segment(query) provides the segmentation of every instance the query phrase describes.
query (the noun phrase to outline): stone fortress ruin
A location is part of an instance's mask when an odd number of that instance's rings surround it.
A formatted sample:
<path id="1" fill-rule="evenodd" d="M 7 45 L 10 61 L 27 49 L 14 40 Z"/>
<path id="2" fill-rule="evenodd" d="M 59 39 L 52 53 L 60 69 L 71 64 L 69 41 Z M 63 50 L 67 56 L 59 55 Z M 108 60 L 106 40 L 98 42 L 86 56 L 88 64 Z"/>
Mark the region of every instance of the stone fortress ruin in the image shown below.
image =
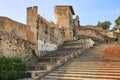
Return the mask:
<path id="1" fill-rule="evenodd" d="M 26 42 L 30 43 L 32 49 L 34 47 L 35 49 L 32 50 L 38 55 L 40 55 L 40 50 L 52 50 L 57 49 L 57 46 L 61 44 L 65 41 L 69 40 L 73 40 L 73 38 L 77 36 L 79 37 L 80 35 L 85 36 L 96 38 L 101 40 L 105 41 L 105 39 L 104 35 L 106 35 L 106 32 L 103 30 L 95 29 L 89 26 L 87 27 L 83 27 L 79 25 L 79 18 L 77 15 L 76 19 L 73 19 L 73 15 L 75 15 L 75 13 L 72 6 L 66 5 L 59 5 L 54 7 L 55 23 L 53 22 L 49 22 L 39 14 L 38 13 L 38 7 L 36 6 L 32 7 L 28 7 L 27 10 L 27 19 L 26 24 L 23 24 L 19 22 L 14 21 L 6 17 L 0 17 L 0 39 L 1 43 L 0 50 L 0 54 L 4 54 L 8 53 L 9 56 L 10 52 L 9 54 L 9 49 L 11 53 L 11 50 L 13 53 L 11 54 L 16 54 L 18 49 L 18 45 L 17 47 L 16 44 L 20 43 L 19 39 L 23 41 L 20 41 L 23 42 L 23 46 L 27 45 L 24 43 Z M 14 36 L 18 37 L 18 39 L 15 39 L 11 41 L 10 41 L 9 37 L 6 41 L 5 36 L 5 35 L 12 38 Z M 14 45 L 16 46 L 14 48 L 10 47 Z M 73 33 L 73 29 L 75 29 L 74 31 Z M 8 51 L 6 51 L 7 48 L 8 50 Z M 24 49 L 26 49 L 25 46 Z M 39 48 L 36 48 L 37 46 Z M 21 47 L 20 45 L 19 48 Z M 11 36 L 8 36 L 9 35 Z M 20 44 L 21 46 L 21 43 Z M 4 51 L 5 50 L 5 53 Z M 24 53 L 23 54 L 24 56 Z"/>
<path id="2" fill-rule="evenodd" d="M 73 38 L 72 25 L 72 15 L 74 15 L 74 12 L 72 6 L 55 6 L 55 19 L 56 19 L 55 23 L 51 22 L 49 22 L 45 19 L 39 14 L 38 13 L 38 7 L 36 6 L 32 7 L 28 7 L 27 10 L 27 15 L 26 24 L 23 24 L 19 22 L 14 21 L 6 17 L 0 17 L 0 39 L 1 43 L 0 50 L 1 55 L 10 56 L 10 54 L 13 56 L 17 56 L 19 52 L 19 54 L 24 56 L 24 58 L 26 57 L 25 54 L 28 55 L 30 55 L 30 53 L 34 52 L 38 55 L 40 55 L 38 50 L 43 50 L 49 48 L 48 50 L 52 47 L 58 48 L 57 47 L 57 45 L 59 45 L 63 43 L 63 41 L 72 40 Z M 27 43 L 31 45 L 30 49 L 31 50 L 27 53 L 23 51 L 21 54 L 19 51 L 22 51 L 22 43 L 23 45 L 23 50 L 28 50 L 25 46 L 29 47 L 28 46 Z M 46 44 L 46 47 L 43 45 Z M 18 47 L 20 48 L 18 51 Z M 14 40 L 9 40 L 12 39 Z M 13 46 L 15 47 L 10 47 Z M 12 55 L 13 53 L 14 55 Z M 6 36 L 3 36 L 4 35 Z M 20 46 L 17 46 L 18 45 Z"/>
<path id="3" fill-rule="evenodd" d="M 113 33 L 96 28 L 90 26 L 84 27 L 82 27 L 79 23 L 79 18 L 77 15 L 75 19 L 73 19 L 73 15 L 75 15 L 75 13 L 72 6 L 68 5 L 59 5 L 54 7 L 55 23 L 53 22 L 49 22 L 39 14 L 38 13 L 38 8 L 37 6 L 29 7 L 27 9 L 27 13 L 26 24 L 23 24 L 19 22 L 9 19 L 10 18 L 0 16 L 0 55 L 3 56 L 11 56 L 9 55 L 15 56 L 20 55 L 25 58 L 28 56 L 30 57 L 30 54 L 35 53 L 35 54 L 40 56 L 40 51 L 48 50 L 54 50 L 58 48 L 56 47 L 60 45 L 65 41 L 72 40 L 77 37 L 85 36 L 101 40 L 102 41 L 110 41 L 113 39 L 109 37 L 109 35 L 112 37 L 117 38 L 119 33 L 112 35 Z M 109 34 L 108 36 L 106 35 Z"/>
<path id="4" fill-rule="evenodd" d="M 91 46 L 93 46 L 94 42 L 92 41 L 104 42 L 108 42 L 106 43 L 112 42 L 119 41 L 120 33 L 112 32 L 108 30 L 102 30 L 101 28 L 94 26 L 81 26 L 79 22 L 79 16 L 76 16 L 75 20 L 74 18 L 73 20 L 73 15 L 75 15 L 75 13 L 73 7 L 69 5 L 58 5 L 54 7 L 55 24 L 54 22 L 50 22 L 48 21 L 38 13 L 38 8 L 37 6 L 29 7 L 27 9 L 27 13 L 26 24 L 21 23 L 5 17 L 0 16 L 0 56 L 16 56 L 21 58 L 26 61 L 28 61 L 34 56 L 38 57 L 37 58 L 44 54 L 44 51 L 53 51 L 58 49 L 64 42 L 69 41 L 75 41 L 81 38 L 86 38 L 91 40 L 87 40 L 83 43 L 81 43 L 82 47 L 85 47 L 80 50 L 76 51 L 78 52 L 70 55 L 70 58 L 67 56 L 64 57 L 68 57 L 61 61 L 66 61 L 73 57 L 73 55 L 77 55 L 77 53 L 81 53 L 82 53 L 83 49 L 88 48 Z M 57 61 L 58 64 L 60 64 L 60 61 Z M 71 53 L 73 53 L 72 50 Z M 68 45 L 67 47 L 69 47 Z M 79 47 L 78 45 L 77 47 Z M 76 48 L 76 45 L 75 46 Z"/>

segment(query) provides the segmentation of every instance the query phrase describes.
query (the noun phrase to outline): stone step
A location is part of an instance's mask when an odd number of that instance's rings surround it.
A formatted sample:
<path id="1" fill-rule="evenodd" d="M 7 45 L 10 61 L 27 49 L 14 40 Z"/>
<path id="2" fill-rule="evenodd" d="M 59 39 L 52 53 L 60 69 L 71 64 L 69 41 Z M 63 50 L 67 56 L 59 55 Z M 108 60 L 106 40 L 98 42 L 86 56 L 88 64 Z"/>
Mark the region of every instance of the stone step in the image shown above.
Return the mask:
<path id="1" fill-rule="evenodd" d="M 57 56 L 61 56 L 64 55 L 62 56 L 68 55 L 77 51 L 71 51 L 67 52 L 69 51 L 65 52 L 61 52 L 63 51 L 59 52 L 60 51 L 56 52 L 52 53 L 47 56 L 44 57 L 52 57 Z"/>
<path id="2" fill-rule="evenodd" d="M 120 80 L 120 62 L 118 61 L 108 61 L 104 60 L 103 55 L 104 57 L 104 52 L 105 48 L 112 46 L 114 45 L 103 44 L 101 45 L 96 46 L 93 48 L 91 48 L 85 51 L 84 52 L 82 55 L 80 55 L 74 59 L 70 61 L 58 68 L 54 70 L 50 73 L 45 76 L 44 79 L 47 80 Z M 59 49 L 58 51 L 64 51 L 62 52 L 66 51 L 64 52 L 75 50 L 75 48 L 71 48 L 72 44 L 67 43 L 67 44 L 62 45 L 63 49 Z M 74 45 L 75 46 L 79 47 L 75 42 Z M 70 45 L 70 47 L 67 46 Z M 67 48 L 69 49 L 66 49 Z"/>
<path id="3" fill-rule="evenodd" d="M 75 72 L 72 70 L 73 71 L 70 70 L 66 70 L 70 68 L 70 69 L 73 69 L 74 67 L 59 67 L 64 69 L 62 70 L 56 70 L 51 73 L 47 76 L 45 78 L 47 77 L 49 79 L 48 80 L 51 79 L 55 80 L 53 79 L 57 80 L 56 79 L 64 80 L 68 79 L 66 80 L 82 80 L 80 79 L 85 80 L 118 80 L 120 77 L 120 67 L 116 66 L 112 68 L 110 66 L 109 68 L 107 67 L 103 68 L 105 67 L 101 67 L 100 69 L 96 69 L 95 67 L 88 70 L 84 70 L 80 71 L 78 69 L 77 70 L 75 66 Z M 48 79 L 46 79 L 44 79 L 46 80 Z M 49 75 L 49 78 L 48 77 Z"/>
<path id="4" fill-rule="evenodd" d="M 61 49 L 67 49 L 78 48 L 83 48 L 83 46 L 81 45 L 76 45 L 74 46 L 65 46 L 58 48 Z"/>
<path id="5" fill-rule="evenodd" d="M 56 71 L 65 71 L 76 72 L 74 71 L 78 72 L 82 71 L 87 72 L 91 71 L 94 72 L 98 71 L 99 72 L 120 72 L 120 70 L 112 69 L 113 70 L 102 69 L 104 70 L 100 69 L 90 69 L 86 70 L 80 69 L 56 69 Z"/>
<path id="6" fill-rule="evenodd" d="M 82 41 L 80 40 L 78 41 L 67 41 L 63 43 L 63 45 L 70 44 L 78 44 L 81 43 L 79 44 L 84 43 L 86 42 L 83 40 Z"/>
<path id="7" fill-rule="evenodd" d="M 61 50 L 65 51 L 68 50 L 66 51 L 73 50 L 80 50 L 84 48 L 82 47 L 78 48 L 74 48 L 70 47 L 72 48 L 60 48 L 56 51 L 61 51 Z"/>
<path id="8" fill-rule="evenodd" d="M 111 67 L 113 68 L 109 67 L 97 67 L 99 68 L 95 67 L 61 67 L 58 69 L 66 69 L 64 70 L 71 69 L 75 69 L 79 70 L 84 69 L 94 70 L 98 69 L 103 70 L 120 70 L 120 67 Z"/>
<path id="9" fill-rule="evenodd" d="M 75 63 L 80 64 L 86 64 L 84 65 L 88 64 L 92 65 L 90 64 L 98 64 L 96 63 L 101 64 L 107 63 L 110 64 L 110 63 L 113 64 L 118 64 L 120 66 L 119 62 L 120 64 L 119 60 L 118 62 L 112 62 L 108 61 L 110 62 L 102 61 L 104 62 L 100 61 L 92 62 L 91 61 L 85 62 L 78 61 L 79 58 L 80 60 L 79 56 L 78 58 L 71 61 L 73 62 L 69 64 L 73 64 Z M 115 66 L 117 65 L 113 65 L 111 66 Z"/>
<path id="10" fill-rule="evenodd" d="M 66 49 L 54 51 L 52 54 L 61 54 L 64 53 L 62 54 L 67 53 L 71 53 L 81 51 L 84 49 L 78 48 L 73 50 L 72 49 L 70 50 Z"/>
<path id="11" fill-rule="evenodd" d="M 71 71 L 73 72 L 67 71 L 54 71 L 51 73 L 60 74 L 74 74 L 78 75 L 85 74 L 89 74 L 96 75 L 94 74 L 99 75 L 119 75 L 120 77 L 120 73 L 118 72 L 111 72 L 113 73 L 107 72 L 100 72 L 102 71 L 96 72 L 91 72 L 93 71 L 89 72 L 81 71 L 80 72 L 76 71 L 78 72 L 75 72 Z"/>
<path id="12" fill-rule="evenodd" d="M 112 62 L 110 63 L 106 62 L 108 63 L 101 63 L 91 64 L 87 64 L 90 66 L 86 66 L 87 63 L 81 63 L 79 66 L 77 63 L 73 63 L 66 65 L 63 66 L 67 67 L 69 66 L 70 67 L 80 67 L 78 68 L 86 67 L 84 68 L 91 67 L 97 67 L 97 66 L 101 68 L 101 67 L 112 68 L 119 68 L 120 67 L 120 63 L 112 64 Z M 110 65 L 109 66 L 109 64 L 110 64 Z"/>
<path id="13" fill-rule="evenodd" d="M 66 76 L 67 77 L 74 77 L 72 76 L 77 77 L 82 77 L 91 78 L 89 77 L 94 78 L 106 78 L 111 79 L 109 78 L 118 79 L 120 78 L 120 75 L 109 75 L 97 74 L 64 74 L 66 73 L 63 74 L 51 73 L 50 72 L 49 76 L 56 76 L 60 77 L 58 76 L 62 77 Z"/>
<path id="14" fill-rule="evenodd" d="M 65 66 L 71 66 L 69 67 L 74 66 L 74 67 L 77 66 L 86 66 L 86 64 L 93 67 L 93 65 L 96 66 L 94 65 L 98 65 L 102 62 L 96 62 L 98 61 L 94 62 L 82 62 L 79 60 L 75 60 L 74 62 L 74 59 L 72 63 L 65 64 L 67 65 Z M 76 62 L 75 63 L 75 61 L 76 61 Z"/>
<path id="15" fill-rule="evenodd" d="M 61 48 L 73 48 L 82 47 L 86 44 L 82 43 L 77 43 L 73 44 L 64 44 L 58 47 Z"/>
<path id="16" fill-rule="evenodd" d="M 58 76 L 45 76 L 47 77 L 43 78 L 43 80 L 115 80 L 117 79 L 112 79 L 108 78 L 110 79 L 104 78 L 105 79 L 99 78 L 87 78 L 83 77 L 85 78 L 81 77 L 73 77 L 75 76 L 70 77 L 62 76 L 64 77 Z M 41 80 L 42 80 L 42 79 L 41 78 Z"/>

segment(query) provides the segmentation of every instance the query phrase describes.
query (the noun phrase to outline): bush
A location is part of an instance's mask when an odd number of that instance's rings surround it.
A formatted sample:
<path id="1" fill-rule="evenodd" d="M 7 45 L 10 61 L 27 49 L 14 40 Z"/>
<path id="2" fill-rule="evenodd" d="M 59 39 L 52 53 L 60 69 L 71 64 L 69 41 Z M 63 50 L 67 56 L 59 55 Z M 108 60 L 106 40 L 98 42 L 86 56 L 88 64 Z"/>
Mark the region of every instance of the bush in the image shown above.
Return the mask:
<path id="1" fill-rule="evenodd" d="M 25 77 L 26 69 L 25 64 L 20 58 L 16 57 L 7 57 L 9 58 L 4 57 L 0 57 L 0 80 L 16 80 L 14 79 L 24 78 Z"/>

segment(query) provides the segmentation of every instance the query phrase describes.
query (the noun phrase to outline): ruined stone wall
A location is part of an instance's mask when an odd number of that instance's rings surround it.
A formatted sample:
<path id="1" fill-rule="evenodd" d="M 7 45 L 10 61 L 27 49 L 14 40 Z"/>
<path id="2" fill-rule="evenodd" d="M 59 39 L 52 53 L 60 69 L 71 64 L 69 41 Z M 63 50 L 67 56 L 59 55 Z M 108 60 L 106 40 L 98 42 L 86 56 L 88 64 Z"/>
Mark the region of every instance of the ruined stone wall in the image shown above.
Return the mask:
<path id="1" fill-rule="evenodd" d="M 74 14 L 74 12 L 72 6 L 55 6 L 54 9 L 55 20 L 55 24 L 57 24 L 59 28 L 60 28 L 64 29 L 65 35 L 64 33 L 65 38 L 64 39 L 65 41 L 70 40 L 74 39 L 73 38 L 73 26 L 72 17 Z"/>
<path id="2" fill-rule="evenodd" d="M 38 18 L 39 23 L 38 26 L 38 42 L 39 50 L 53 50 L 56 49 L 57 46 L 63 43 L 64 39 L 63 41 L 64 38 L 64 34 L 63 36 L 64 33 L 62 29 L 59 29 L 57 26 L 59 25 L 56 25 L 52 22 L 48 22 L 46 19 L 39 15 Z M 53 46 L 53 49 L 52 48 Z"/>
<path id="3" fill-rule="evenodd" d="M 99 39 L 103 41 L 104 41 L 104 35 L 103 35 L 96 30 L 94 29 L 81 27 L 76 27 L 76 35 L 80 36 L 79 35 L 91 37 L 93 37 L 97 39 Z"/>
<path id="4" fill-rule="evenodd" d="M 41 16 L 39 14 L 39 25 L 38 29 L 39 27 L 38 32 L 39 38 L 40 40 L 54 44 L 61 44 L 62 41 L 63 43 L 63 31 L 55 26 L 58 26 L 53 23 L 49 22 Z"/>
<path id="5" fill-rule="evenodd" d="M 79 16 L 76 16 L 75 20 L 74 18 L 73 21 L 73 25 L 76 26 L 80 26 Z"/>
<path id="6" fill-rule="evenodd" d="M 64 33 L 62 29 L 59 29 L 57 26 L 59 25 L 55 25 L 53 22 L 49 22 L 37 13 L 38 12 L 37 7 L 38 6 L 33 6 L 35 7 L 31 7 L 27 8 L 27 19 L 26 23 L 27 25 L 14 21 L 6 17 L 0 17 L 0 31 L 5 32 L 5 33 L 3 36 L 1 32 L 0 38 L 1 37 L 5 38 L 3 39 L 1 41 L 1 45 L 0 43 L 1 47 L 0 48 L 2 52 L 0 53 L 3 54 L 6 56 L 8 55 L 8 56 L 12 55 L 14 56 L 18 55 L 22 55 L 22 58 L 24 58 L 26 54 L 26 52 L 27 51 L 27 52 L 31 53 L 32 52 L 28 49 L 26 49 L 26 51 L 24 47 L 22 47 L 23 45 L 27 44 L 27 48 L 28 47 L 32 45 L 33 43 L 36 47 L 35 51 L 38 56 L 39 54 L 39 53 L 37 49 L 41 48 L 42 51 L 42 49 L 44 50 L 41 46 L 45 47 L 46 45 L 46 48 L 52 50 L 57 48 L 57 46 L 63 43 L 64 36 L 63 35 Z M 16 44 L 16 38 L 14 38 L 12 34 L 13 34 L 18 37 L 19 37 L 19 38 L 21 45 L 19 44 L 19 40 Z M 14 46 L 15 47 L 15 51 L 14 48 L 10 46 Z M 5 37 L 4 36 L 5 34 L 7 36 Z M 28 44 L 26 43 L 30 43 L 31 44 Z M 39 22 L 36 21 L 38 20 Z M 5 40 L 6 42 L 3 41 Z M 8 42 L 7 40 L 8 38 Z M 2 50 L 3 48 L 3 52 Z M 19 45 L 21 46 L 18 46 Z M 18 53 L 19 52 L 21 53 Z"/>
<path id="7" fill-rule="evenodd" d="M 116 41 L 120 42 L 120 33 L 116 32 L 113 32 L 111 31 L 107 33 L 107 35 L 108 37 L 116 39 L 117 40 L 111 40 L 114 41 L 118 42 Z"/>
<path id="8" fill-rule="evenodd" d="M 34 33 L 33 36 L 34 42 L 38 43 L 37 42 L 37 25 L 38 11 L 38 7 L 36 6 L 32 6 L 34 7 L 28 7 L 27 9 L 27 13 L 26 26 L 27 24 L 30 28 L 30 31 Z"/>
<path id="9" fill-rule="evenodd" d="M 42 51 L 43 50 L 52 50 L 57 49 L 57 46 L 61 45 L 65 39 L 65 36 L 70 36 L 68 35 L 71 31 L 68 28 L 65 34 L 65 29 L 59 28 L 60 27 L 52 22 L 49 22 L 41 16 L 38 14 L 38 10 L 37 6 L 33 6 L 35 7 L 31 7 L 27 8 L 27 21 L 26 25 L 12 20 L 6 17 L 0 17 L 0 55 L 3 56 L 18 56 L 24 59 L 27 58 L 27 59 L 31 57 L 33 52 L 35 52 L 36 55 L 40 55 L 41 54 L 38 50 Z M 72 12 L 70 15 L 69 13 L 69 18 L 71 18 Z"/>
<path id="10" fill-rule="evenodd" d="M 58 27 L 61 26 L 65 28 L 69 28 L 70 26 L 69 17 L 70 13 L 69 15 L 70 11 L 69 7 L 55 7 L 54 11 L 55 19 L 55 23 L 59 25 Z"/>
<path id="11" fill-rule="evenodd" d="M 71 6 L 64 7 L 60 8 L 60 10 L 58 9 L 57 19 L 59 24 L 56 24 L 52 22 L 48 22 L 48 21 L 38 14 L 38 10 L 37 6 L 32 6 L 34 7 L 28 7 L 27 10 L 27 14 L 26 25 L 12 20 L 6 17 L 0 17 L 0 31 L 6 32 L 6 33 L 12 36 L 8 37 L 6 38 L 10 41 L 8 41 L 8 43 L 11 42 L 9 39 L 10 38 L 12 39 L 13 38 L 14 44 L 10 44 L 11 46 L 15 46 L 17 48 L 18 46 L 18 49 L 22 51 L 19 47 L 17 43 L 15 43 L 16 41 L 16 39 L 14 39 L 11 34 L 14 34 L 22 40 L 23 40 L 23 42 L 29 43 L 29 42 L 36 45 L 37 46 L 39 47 L 35 49 L 37 49 L 42 50 L 41 46 L 45 47 L 45 45 L 47 49 L 56 49 L 58 45 L 61 45 L 64 41 L 68 40 L 72 40 L 73 38 L 73 30 L 72 15 L 74 15 L 74 11 L 73 11 Z M 4 51 L 5 49 L 7 50 L 7 44 L 6 43 L 6 49 L 5 47 L 4 47 Z M 1 46 L 4 46 L 4 45 L 5 44 L 1 44 Z M 18 54 L 17 52 L 15 53 L 13 51 L 14 54 Z M 3 35 L 0 36 L 1 37 L 3 37 Z M 3 49 L 3 47 L 1 48 L 0 49 Z M 62 28 L 59 27 L 62 26 Z M 61 10 L 62 8 L 62 12 Z M 6 51 L 5 53 L 7 53 Z M 23 53 L 25 53 L 24 51 Z M 59 22 L 60 21 L 62 22 Z M 11 50 L 10 51 L 12 52 Z"/>
<path id="12" fill-rule="evenodd" d="M 38 49 L 41 50 L 45 50 L 43 49 L 44 47 L 47 48 L 54 46 L 52 45 L 56 46 L 62 44 L 64 38 L 63 35 L 63 30 L 59 29 L 58 25 L 56 25 L 52 22 L 47 21 L 47 20 L 38 14 L 38 7 L 36 6 L 32 6 L 34 7 L 28 7 L 27 10 L 27 17 L 26 21 L 27 19 L 26 23 L 27 22 L 26 24 L 29 26 L 27 30 L 29 30 L 30 28 L 31 32 L 35 33 L 33 35 L 34 42 L 35 41 L 37 44 L 38 42 Z M 31 40 L 30 35 L 30 34 L 28 36 Z"/>
<path id="13" fill-rule="evenodd" d="M 35 53 L 36 55 L 37 49 L 37 45 L 21 38 L 19 37 L 14 33 L 8 33 L 4 31 L 0 31 L 0 56 L 13 57 L 14 56 L 19 57 L 26 61 L 31 58 Z"/>
<path id="14" fill-rule="evenodd" d="M 102 27 L 91 25 L 88 25 L 84 26 L 80 26 L 83 27 L 92 29 L 99 30 L 103 30 Z"/>
<path id="15" fill-rule="evenodd" d="M 0 31 L 4 31 L 8 33 L 14 33 L 21 38 L 25 40 L 27 40 L 31 42 L 35 43 L 34 33 L 30 30 L 30 26 L 26 26 L 26 25 L 12 20 L 6 17 L 0 17 Z"/>
<path id="16" fill-rule="evenodd" d="M 0 30 L 4 30 L 3 31 L 10 33 L 14 32 L 15 33 L 22 38 L 26 39 L 25 25 L 23 24 L 21 24 L 10 19 L 6 17 L 0 17 L 0 23 L 1 21 L 2 25 L 0 25 Z M 2 28 L 3 29 L 1 29 L 1 28 Z"/>

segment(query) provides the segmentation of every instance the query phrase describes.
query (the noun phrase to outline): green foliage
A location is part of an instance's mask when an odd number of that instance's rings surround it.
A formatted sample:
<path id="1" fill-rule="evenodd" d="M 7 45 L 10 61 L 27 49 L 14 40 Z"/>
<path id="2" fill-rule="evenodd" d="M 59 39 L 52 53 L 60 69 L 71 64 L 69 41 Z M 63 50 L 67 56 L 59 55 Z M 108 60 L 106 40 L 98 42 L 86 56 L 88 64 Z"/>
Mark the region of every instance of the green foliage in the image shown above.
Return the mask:
<path id="1" fill-rule="evenodd" d="M 116 28 L 111 29 L 114 31 L 115 31 L 118 29 Z"/>
<path id="2" fill-rule="evenodd" d="M 120 25 L 120 15 L 115 21 L 116 26 L 117 25 Z"/>
<path id="3" fill-rule="evenodd" d="M 120 15 L 115 21 L 115 27 L 114 25 L 113 30 L 115 30 L 120 29 Z"/>
<path id="4" fill-rule="evenodd" d="M 118 29 L 119 29 L 119 25 L 115 25 L 113 28 L 114 31 Z"/>
<path id="5" fill-rule="evenodd" d="M 25 64 L 20 58 L 16 57 L 7 57 L 9 58 L 4 57 L 0 57 L 0 80 L 13 80 L 17 79 L 22 78 L 25 76 L 26 70 Z"/>
<path id="6" fill-rule="evenodd" d="M 97 26 L 98 25 L 100 27 L 102 27 L 102 29 L 106 30 L 107 28 L 108 30 L 111 24 L 111 22 L 110 21 L 106 21 L 104 22 L 98 22 Z"/>

